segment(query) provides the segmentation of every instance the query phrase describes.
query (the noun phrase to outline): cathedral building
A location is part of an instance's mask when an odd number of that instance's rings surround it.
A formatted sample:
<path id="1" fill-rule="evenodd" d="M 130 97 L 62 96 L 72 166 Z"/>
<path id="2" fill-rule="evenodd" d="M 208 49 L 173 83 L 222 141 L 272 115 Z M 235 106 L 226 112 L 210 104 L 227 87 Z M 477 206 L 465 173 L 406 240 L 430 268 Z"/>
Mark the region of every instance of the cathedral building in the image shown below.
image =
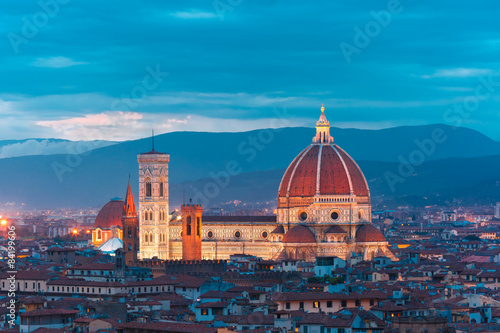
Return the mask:
<path id="1" fill-rule="evenodd" d="M 258 256 L 267 259 L 280 259 L 289 258 L 313 261 L 318 256 L 335 256 L 346 259 L 355 254 L 361 254 L 367 259 L 381 254 L 396 259 L 388 248 L 388 244 L 383 234 L 371 222 L 371 208 L 369 187 L 361 170 L 354 160 L 334 142 L 334 138 L 330 134 L 330 126 L 322 106 L 320 118 L 316 124 L 316 134 L 309 145 L 293 160 L 285 172 L 278 190 L 277 216 L 203 216 L 201 220 L 201 259 L 228 259 L 231 254 L 242 253 Z M 172 219 L 164 230 L 168 231 L 168 252 L 158 258 L 163 259 L 186 259 L 187 241 L 194 245 L 194 236 L 185 237 L 187 217 L 180 219 Z M 150 173 L 159 179 L 161 167 L 159 163 Z M 147 185 L 144 181 L 143 171 L 141 171 L 141 193 Z M 140 214 L 141 220 L 149 216 Z M 151 229 L 147 228 L 143 231 L 149 234 Z M 145 169 L 140 162 L 140 171 Z M 141 241 L 144 236 L 141 228 Z M 146 223 L 142 220 L 141 227 Z M 200 226 L 196 224 L 197 231 Z"/>
<path id="2" fill-rule="evenodd" d="M 169 155 L 154 150 L 138 155 L 139 169 L 139 211 L 135 220 L 135 206 L 127 191 L 127 201 L 110 201 L 97 216 L 94 245 L 116 234 L 121 234 L 121 227 L 114 231 L 113 226 L 122 220 L 118 218 L 119 206 L 127 206 L 123 221 L 132 225 L 139 225 L 138 241 L 133 231 L 129 232 L 127 225 L 123 224 L 124 250 L 137 252 L 136 239 L 139 243 L 138 259 L 181 259 L 188 260 L 211 259 L 228 259 L 231 254 L 242 253 L 275 260 L 284 259 L 295 259 L 313 261 L 319 256 L 335 256 L 346 259 L 354 255 L 362 255 L 364 259 L 370 259 L 377 255 L 384 255 L 392 259 L 397 260 L 388 248 L 388 243 L 382 232 L 372 225 L 370 193 L 365 177 L 356 162 L 340 147 L 336 144 L 330 132 L 330 126 L 322 106 L 320 118 L 316 124 L 316 134 L 309 145 L 298 154 L 285 171 L 278 189 L 276 216 L 202 216 L 203 207 L 195 203 L 182 206 L 180 214 L 173 218 L 169 215 L 168 172 Z M 135 259 L 129 254 L 129 260 Z"/>

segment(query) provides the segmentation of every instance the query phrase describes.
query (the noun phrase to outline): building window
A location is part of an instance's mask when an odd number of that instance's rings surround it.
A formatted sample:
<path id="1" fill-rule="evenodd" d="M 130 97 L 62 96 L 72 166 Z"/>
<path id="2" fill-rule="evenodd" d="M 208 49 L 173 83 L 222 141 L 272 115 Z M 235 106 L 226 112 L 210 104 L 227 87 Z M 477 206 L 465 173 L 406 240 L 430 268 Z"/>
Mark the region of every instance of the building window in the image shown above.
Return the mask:
<path id="1" fill-rule="evenodd" d="M 300 302 L 299 305 L 299 309 L 303 310 L 304 308 L 304 302 Z"/>
<path id="2" fill-rule="evenodd" d="M 187 219 L 186 225 L 187 223 L 186 230 L 186 236 L 190 236 L 191 234 L 191 225 L 192 219 L 191 221 L 191 216 L 188 216 Z"/>
<path id="3" fill-rule="evenodd" d="M 341 303 L 341 307 L 347 307 L 347 300 L 342 300 Z"/>
<path id="4" fill-rule="evenodd" d="M 320 302 L 319 301 L 315 301 L 314 303 L 313 301 L 313 308 L 319 308 L 320 306 Z"/>
<path id="5" fill-rule="evenodd" d="M 332 308 L 332 301 L 327 301 L 327 308 Z"/>
<path id="6" fill-rule="evenodd" d="M 197 236 L 200 236 L 201 234 L 201 219 L 200 217 L 196 217 L 197 225 L 196 223 L 197 231 Z"/>
<path id="7" fill-rule="evenodd" d="M 147 181 L 146 184 L 146 197 L 151 197 L 152 195 L 152 185 L 150 181 Z"/>
<path id="8" fill-rule="evenodd" d="M 374 299 L 370 299 L 370 306 L 373 306 L 374 304 Z"/>
<path id="9" fill-rule="evenodd" d="M 355 300 L 355 306 L 359 307 L 360 305 L 361 307 L 361 301 L 359 300 Z"/>
<path id="10" fill-rule="evenodd" d="M 241 238 L 241 232 L 240 231 L 237 231 L 234 233 L 234 237 L 238 239 Z"/>
<path id="11" fill-rule="evenodd" d="M 302 210 L 299 214 L 299 220 L 302 221 L 306 221 L 308 216 L 307 212 L 303 211 Z"/>
<path id="12" fill-rule="evenodd" d="M 285 305 L 285 307 L 287 310 L 290 309 L 290 302 L 286 302 Z"/>
<path id="13" fill-rule="evenodd" d="M 153 211 L 150 211 L 150 212 L 149 216 L 150 214 L 149 218 L 152 222 L 153 220 Z"/>
<path id="14" fill-rule="evenodd" d="M 262 237 L 262 238 L 266 239 L 268 236 L 268 235 L 267 231 L 263 231 L 261 235 Z"/>
<path id="15" fill-rule="evenodd" d="M 214 235 L 212 231 L 208 231 L 207 233 L 207 237 L 209 238 L 213 238 Z"/>
<path id="16" fill-rule="evenodd" d="M 208 309 L 201 309 L 201 315 L 208 315 Z"/>
<path id="17" fill-rule="evenodd" d="M 333 221 L 337 221 L 338 220 L 340 216 L 340 212 L 337 210 L 333 211 L 330 214 L 330 216 Z"/>
<path id="18" fill-rule="evenodd" d="M 162 183 L 159 184 L 160 188 L 159 189 L 160 193 L 160 197 L 163 197 L 164 195 L 164 184 Z"/>

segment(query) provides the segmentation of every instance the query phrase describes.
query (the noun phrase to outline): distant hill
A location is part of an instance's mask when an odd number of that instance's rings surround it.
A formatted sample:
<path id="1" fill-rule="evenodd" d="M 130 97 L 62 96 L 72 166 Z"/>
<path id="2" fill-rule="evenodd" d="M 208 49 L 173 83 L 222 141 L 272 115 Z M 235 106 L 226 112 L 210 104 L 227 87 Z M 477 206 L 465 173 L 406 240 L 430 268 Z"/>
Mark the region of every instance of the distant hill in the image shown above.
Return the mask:
<path id="1" fill-rule="evenodd" d="M 397 185 L 395 195 L 402 195 L 409 191 L 437 190 L 451 188 L 462 188 L 463 183 L 469 186 L 495 177 L 495 170 L 499 169 L 500 163 L 496 155 L 500 155 L 500 144 L 473 130 L 442 125 L 402 127 L 380 130 L 332 129 L 334 140 L 359 162 L 368 179 L 373 194 L 388 195 L 393 194 L 384 183 L 384 174 L 388 169 L 396 172 L 399 158 L 407 159 L 419 149 L 414 140 L 430 139 L 433 131 L 442 130 L 447 139 L 436 145 L 434 151 L 425 158 L 425 163 L 416 169 L 416 175 Z M 224 172 L 230 163 L 237 163 L 240 175 L 232 178 L 227 190 L 229 197 L 244 191 L 250 196 L 253 190 L 263 197 L 274 199 L 282 172 L 299 152 L 310 143 L 315 131 L 311 128 L 285 128 L 276 130 L 261 130 L 238 133 L 217 133 L 177 132 L 160 135 L 155 138 L 156 150 L 171 154 L 171 160 L 169 172 L 172 202 L 179 202 L 179 194 L 175 184 L 214 177 Z M 151 138 L 124 142 L 90 151 L 82 155 L 70 155 L 26 156 L 0 159 L 0 202 L 23 202 L 29 205 L 48 207 L 66 207 L 101 206 L 114 196 L 124 196 L 128 174 L 132 175 L 132 184 L 136 193 L 138 176 L 137 154 L 151 150 Z"/>
<path id="2" fill-rule="evenodd" d="M 98 140 L 94 141 L 73 141 L 57 139 L 27 139 L 23 140 L 0 140 L 0 159 L 5 158 L 34 155 L 49 155 L 73 153 L 80 153 L 115 144 L 115 142 Z"/>
<path id="3" fill-rule="evenodd" d="M 481 202 L 488 203 L 500 200 L 500 156 L 460 159 L 450 159 L 435 161 L 430 161 L 415 168 L 415 172 L 407 178 L 403 177 L 391 187 L 389 183 L 387 173 L 398 175 L 399 163 L 389 162 L 359 161 L 358 164 L 363 171 L 369 185 L 372 197 L 385 198 L 394 202 L 417 205 L 445 204 L 456 199 L 472 204 Z M 264 202 L 276 199 L 278 188 L 285 169 L 263 171 L 239 175 L 231 178 L 228 187 L 219 187 L 220 193 L 216 198 L 210 199 L 210 192 L 205 193 L 205 187 L 209 183 L 216 183 L 211 178 L 181 183 L 173 185 L 170 190 L 173 205 L 181 205 L 184 193 L 186 198 L 199 198 L 201 204 L 209 201 L 209 205 L 235 200 L 240 200 L 244 202 Z"/>

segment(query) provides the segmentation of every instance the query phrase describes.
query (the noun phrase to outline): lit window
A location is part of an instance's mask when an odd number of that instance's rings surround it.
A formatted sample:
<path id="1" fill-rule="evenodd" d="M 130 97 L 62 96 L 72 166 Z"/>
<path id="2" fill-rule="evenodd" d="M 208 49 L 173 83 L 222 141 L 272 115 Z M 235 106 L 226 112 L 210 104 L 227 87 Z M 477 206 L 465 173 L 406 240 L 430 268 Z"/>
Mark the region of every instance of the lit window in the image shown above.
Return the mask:
<path id="1" fill-rule="evenodd" d="M 315 308 L 319 308 L 320 306 L 320 302 L 318 301 L 314 302 L 313 303 L 313 307 Z"/>

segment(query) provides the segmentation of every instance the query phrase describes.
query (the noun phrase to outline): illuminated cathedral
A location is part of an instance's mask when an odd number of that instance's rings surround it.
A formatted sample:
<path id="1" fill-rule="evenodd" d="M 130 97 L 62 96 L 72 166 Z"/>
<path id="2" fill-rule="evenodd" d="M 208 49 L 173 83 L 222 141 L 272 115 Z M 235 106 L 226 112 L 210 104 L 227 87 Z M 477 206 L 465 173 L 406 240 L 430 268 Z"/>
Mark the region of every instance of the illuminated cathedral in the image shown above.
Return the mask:
<path id="1" fill-rule="evenodd" d="M 285 171 L 278 189 L 277 214 L 273 216 L 202 216 L 203 206 L 195 204 L 182 205 L 180 214 L 173 217 L 169 215 L 168 174 L 169 155 L 154 150 L 138 155 L 139 171 L 139 209 L 137 213 L 139 251 L 137 253 L 139 259 L 182 259 L 189 260 L 212 259 L 229 259 L 230 254 L 243 253 L 273 260 L 290 259 L 313 261 L 319 256 L 336 256 L 347 260 L 353 255 L 362 255 L 364 259 L 370 259 L 377 255 L 384 255 L 396 260 L 388 248 L 388 243 L 382 232 L 372 225 L 369 187 L 361 170 L 354 160 L 334 142 L 334 138 L 330 134 L 330 126 L 322 106 L 320 118 L 316 124 L 316 134 L 309 145 L 298 154 Z M 113 231 L 112 225 L 124 217 L 124 201 L 115 200 L 108 203 L 98 215 L 93 233 L 103 232 L 103 225 L 108 226 L 109 237 L 118 234 L 121 239 L 124 228 L 120 227 Z"/>

